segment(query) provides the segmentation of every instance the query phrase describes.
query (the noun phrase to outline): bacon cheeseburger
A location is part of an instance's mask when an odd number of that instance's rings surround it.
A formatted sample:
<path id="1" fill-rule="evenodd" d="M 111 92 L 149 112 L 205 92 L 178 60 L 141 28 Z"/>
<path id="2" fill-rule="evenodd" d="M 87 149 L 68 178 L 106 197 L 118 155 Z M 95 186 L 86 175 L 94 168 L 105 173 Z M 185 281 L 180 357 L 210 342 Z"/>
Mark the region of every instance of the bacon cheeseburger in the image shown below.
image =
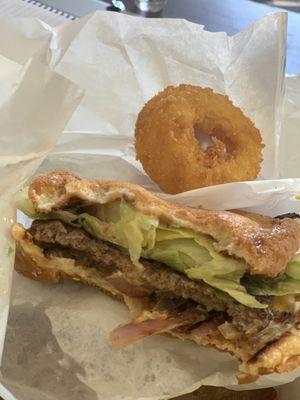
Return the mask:
<path id="1" fill-rule="evenodd" d="M 18 208 L 34 220 L 28 230 L 16 223 L 12 229 L 12 234 L 17 243 L 16 270 L 22 274 L 35 280 L 57 283 L 63 278 L 76 280 L 94 286 L 126 302 L 130 309 L 132 318 L 127 324 L 118 327 L 110 334 L 113 347 L 118 350 L 150 335 L 165 333 L 178 338 L 192 340 L 200 345 L 209 346 L 231 353 L 240 360 L 239 382 L 249 382 L 264 374 L 289 371 L 300 365 L 300 314 L 298 309 L 300 290 L 300 255 L 295 254 L 300 246 L 300 224 L 289 218 L 278 219 L 250 213 L 219 211 L 210 211 L 185 207 L 164 201 L 140 187 L 129 183 L 100 180 L 82 180 L 73 174 L 59 171 L 35 178 L 28 190 L 24 190 L 18 201 Z"/>

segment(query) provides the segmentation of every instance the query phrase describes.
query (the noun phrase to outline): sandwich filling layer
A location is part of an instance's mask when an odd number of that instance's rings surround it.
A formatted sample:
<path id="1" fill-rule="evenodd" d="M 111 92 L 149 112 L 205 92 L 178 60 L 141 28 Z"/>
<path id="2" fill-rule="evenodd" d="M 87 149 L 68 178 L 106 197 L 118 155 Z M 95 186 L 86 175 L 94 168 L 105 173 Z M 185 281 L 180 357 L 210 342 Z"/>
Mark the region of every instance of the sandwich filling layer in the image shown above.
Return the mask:
<path id="1" fill-rule="evenodd" d="M 81 228 L 76 228 L 57 220 L 44 221 L 40 220 L 34 222 L 29 230 L 36 245 L 43 249 L 45 257 L 50 258 L 59 257 L 73 259 L 77 264 L 95 269 L 102 279 L 122 295 L 142 302 L 142 311 L 131 323 L 115 330 L 111 336 L 116 348 L 121 348 L 147 335 L 164 332 L 171 332 L 177 335 L 189 336 L 193 339 L 204 340 L 207 335 L 213 332 L 234 343 L 239 343 L 243 348 L 243 355 L 247 347 L 247 358 L 251 357 L 271 341 L 279 337 L 293 326 L 297 319 L 289 299 L 282 299 L 281 309 L 275 306 L 271 296 L 259 296 L 257 299 L 265 308 L 251 308 L 243 305 L 202 281 L 191 280 L 183 274 L 157 261 L 141 258 L 139 266 L 133 262 L 124 248 L 93 237 Z"/>
<path id="2" fill-rule="evenodd" d="M 94 238 L 103 240 L 116 245 L 128 251 L 132 264 L 139 265 L 141 257 L 152 260 L 158 261 L 179 272 L 191 279 L 204 282 L 225 296 L 229 296 L 243 305 L 253 308 L 266 308 L 265 304 L 256 299 L 255 295 L 279 296 L 300 294 L 300 255 L 296 255 L 288 265 L 284 273 L 274 279 L 261 276 L 252 276 L 247 273 L 247 265 L 245 261 L 217 251 L 213 239 L 206 235 L 202 235 L 181 227 L 167 226 L 154 217 L 146 215 L 136 210 L 127 202 L 118 200 L 111 203 L 72 208 L 67 210 L 59 210 L 46 214 L 40 214 L 35 211 L 29 199 L 25 197 L 18 205 L 23 212 L 34 219 L 58 219 L 73 227 L 82 228 Z"/>

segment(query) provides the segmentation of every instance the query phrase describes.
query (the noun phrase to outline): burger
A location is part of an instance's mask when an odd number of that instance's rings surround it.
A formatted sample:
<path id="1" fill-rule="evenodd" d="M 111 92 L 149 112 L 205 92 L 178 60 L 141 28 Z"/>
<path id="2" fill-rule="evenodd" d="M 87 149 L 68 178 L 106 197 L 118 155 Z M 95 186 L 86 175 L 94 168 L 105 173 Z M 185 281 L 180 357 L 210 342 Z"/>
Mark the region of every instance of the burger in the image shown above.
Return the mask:
<path id="1" fill-rule="evenodd" d="M 298 311 L 300 295 L 300 256 L 297 252 L 300 244 L 300 225 L 292 218 L 275 218 L 244 212 L 214 211 L 187 207 L 162 200 L 139 186 L 128 183 L 103 180 L 84 180 L 69 172 L 57 171 L 37 178 L 18 195 L 17 207 L 33 221 L 28 229 L 18 223 L 13 226 L 12 233 L 17 245 L 15 268 L 20 273 L 34 280 L 57 283 L 62 279 L 76 280 L 98 288 L 128 304 L 131 319 L 125 324 L 114 329 L 110 337 L 114 349 L 119 350 L 149 335 L 165 334 L 230 353 L 240 360 L 238 379 L 240 383 L 253 381 L 262 374 L 287 372 L 300 365 L 300 315 Z"/>

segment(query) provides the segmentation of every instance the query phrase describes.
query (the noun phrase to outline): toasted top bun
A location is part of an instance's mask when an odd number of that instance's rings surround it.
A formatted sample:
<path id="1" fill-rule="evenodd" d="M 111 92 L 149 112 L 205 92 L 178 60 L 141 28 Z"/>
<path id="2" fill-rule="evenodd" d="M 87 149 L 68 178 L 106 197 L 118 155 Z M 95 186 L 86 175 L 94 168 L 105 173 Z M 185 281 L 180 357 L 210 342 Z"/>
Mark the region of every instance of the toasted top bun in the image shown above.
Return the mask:
<path id="1" fill-rule="evenodd" d="M 139 186 L 129 183 L 104 180 L 84 180 L 71 173 L 60 171 L 55 171 L 46 175 L 38 177 L 31 183 L 29 190 L 29 196 L 37 211 L 44 213 L 74 205 L 79 201 L 83 204 L 103 204 L 119 199 L 123 199 L 129 202 L 138 210 L 148 215 L 156 216 L 162 222 L 189 229 L 199 233 L 209 235 L 216 241 L 215 246 L 218 251 L 225 251 L 230 255 L 246 260 L 248 271 L 252 274 L 261 274 L 272 277 L 276 276 L 285 269 L 287 264 L 293 257 L 300 245 L 300 226 L 296 221 L 286 218 L 282 220 L 250 213 L 237 213 L 225 211 L 210 211 L 202 209 L 191 208 L 165 201 Z"/>

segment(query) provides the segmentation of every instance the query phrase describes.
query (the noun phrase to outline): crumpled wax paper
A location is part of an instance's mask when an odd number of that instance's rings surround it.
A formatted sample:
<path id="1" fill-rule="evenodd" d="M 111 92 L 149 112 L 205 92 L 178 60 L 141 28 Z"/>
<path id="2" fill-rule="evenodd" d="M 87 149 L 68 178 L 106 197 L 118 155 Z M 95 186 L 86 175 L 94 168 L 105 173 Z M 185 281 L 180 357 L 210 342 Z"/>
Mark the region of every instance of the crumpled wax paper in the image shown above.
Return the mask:
<path id="1" fill-rule="evenodd" d="M 29 59 L 23 66 L 5 57 L 0 55 L 0 169 L 0 213 L 1 217 L 0 230 L 0 252 L 1 256 L 0 277 L 0 355 L 2 355 L 9 304 L 10 291 L 14 257 L 14 244 L 10 235 L 10 227 L 15 218 L 15 212 L 12 196 L 34 172 L 54 145 L 59 135 L 82 97 L 82 90 L 69 80 L 59 75 L 45 65 L 34 59 Z"/>
<path id="2" fill-rule="evenodd" d="M 289 140 L 282 146 L 282 140 L 290 136 L 294 127 L 293 118 L 299 123 L 300 103 L 291 111 L 289 102 L 296 104 L 298 88 L 289 77 L 287 94 L 284 105 L 285 119 L 281 130 L 284 77 L 286 14 L 282 13 L 267 15 L 244 31 L 230 38 L 224 33 L 209 33 L 201 26 L 181 20 L 144 19 L 111 13 L 100 12 L 53 29 L 37 21 L 27 20 L 5 22 L 5 34 L 14 36 L 17 50 L 19 41 L 23 47 L 22 54 L 6 48 L 5 42 L 0 40 L 0 52 L 19 62 L 26 62 L 27 57 L 35 57 L 85 89 L 85 96 L 55 148 L 44 161 L 38 173 L 60 168 L 71 170 L 85 177 L 119 179 L 138 183 L 162 196 L 186 204 L 217 208 L 243 208 L 274 215 L 290 211 L 299 211 L 299 203 L 294 197 L 300 190 L 300 180 L 290 178 L 284 169 L 279 170 L 297 149 L 289 146 Z M 167 399 L 193 390 L 202 384 L 223 385 L 236 389 L 246 389 L 246 386 L 238 387 L 235 378 L 238 363 L 230 355 L 163 337 L 150 337 L 133 345 L 118 353 L 112 352 L 108 339 L 109 331 L 129 318 L 126 307 L 96 290 L 74 282 L 65 282 L 54 286 L 31 281 L 15 274 L 12 291 L 13 295 L 2 365 L 2 383 L 20 400 L 98 400 L 150 400 Z M 149 98 L 167 85 L 185 83 L 212 87 L 215 91 L 228 94 L 259 127 L 266 145 L 260 180 L 201 189 L 175 196 L 160 193 L 156 186 L 145 174 L 134 153 L 134 125 L 138 111 Z M 300 371 L 296 370 L 290 374 L 264 376 L 247 388 L 255 388 L 275 385 L 295 379 Z M 292 169 L 299 167 L 295 157 Z"/>
<path id="3" fill-rule="evenodd" d="M 7 315 L 10 283 L 11 277 L 11 266 L 13 259 L 8 253 L 13 253 L 13 245 L 8 233 L 11 222 L 15 217 L 15 212 L 11 198 L 13 194 L 31 175 L 38 167 L 54 145 L 59 135 L 82 97 L 82 90 L 67 79 L 59 75 L 45 65 L 34 59 L 28 60 L 24 66 L 0 55 L 0 78 L 1 82 L 0 93 L 0 196 L 1 233 L 0 248 L 2 254 L 0 273 L 0 309 L 2 326 L 4 327 Z M 2 353 L 5 328 L 0 331 L 0 353 Z"/>

